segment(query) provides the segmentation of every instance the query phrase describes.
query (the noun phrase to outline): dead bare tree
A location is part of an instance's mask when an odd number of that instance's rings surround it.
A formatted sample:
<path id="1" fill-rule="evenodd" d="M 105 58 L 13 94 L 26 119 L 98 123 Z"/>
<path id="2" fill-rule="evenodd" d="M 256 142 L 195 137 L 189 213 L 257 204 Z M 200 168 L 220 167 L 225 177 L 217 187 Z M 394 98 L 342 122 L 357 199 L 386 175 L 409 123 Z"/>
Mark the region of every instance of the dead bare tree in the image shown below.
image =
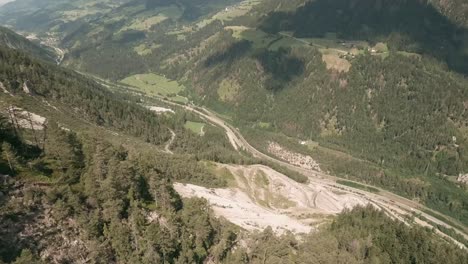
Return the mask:
<path id="1" fill-rule="evenodd" d="M 33 132 L 35 142 L 37 147 L 39 147 L 38 138 L 37 140 L 36 130 L 34 129 L 34 125 L 31 117 L 31 113 L 27 111 L 28 118 L 31 128 L 31 129 Z"/>
<path id="2" fill-rule="evenodd" d="M 45 154 L 45 148 L 47 137 L 47 123 L 44 123 L 43 126 L 43 143 L 42 150 Z"/>
<path id="3" fill-rule="evenodd" d="M 18 121 L 16 117 L 15 110 L 13 106 L 10 106 L 12 118 L 13 124 L 15 126 L 18 133 L 18 137 L 20 137 L 20 130 L 21 132 L 20 127 Z"/>
<path id="4" fill-rule="evenodd" d="M 13 124 L 13 128 L 15 135 L 15 136 L 19 138 L 19 131 L 17 129 L 15 122 L 15 120 L 13 112 L 13 107 L 11 106 L 9 106 L 7 110 L 8 110 L 9 117 L 11 125 L 12 124 Z"/>

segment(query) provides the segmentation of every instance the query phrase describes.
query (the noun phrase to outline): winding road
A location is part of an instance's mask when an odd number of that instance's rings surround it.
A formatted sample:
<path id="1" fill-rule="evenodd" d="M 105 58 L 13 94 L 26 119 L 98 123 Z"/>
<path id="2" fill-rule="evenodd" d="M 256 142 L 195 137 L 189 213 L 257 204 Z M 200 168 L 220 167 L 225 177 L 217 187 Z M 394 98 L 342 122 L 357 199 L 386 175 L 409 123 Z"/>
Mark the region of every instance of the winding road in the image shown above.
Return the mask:
<path id="1" fill-rule="evenodd" d="M 170 129 L 169 130 L 171 134 L 171 138 L 167 143 L 165 146 L 165 152 L 169 154 L 173 154 L 173 153 L 170 149 L 171 146 L 175 139 L 176 135 L 174 131 Z"/>
<path id="2" fill-rule="evenodd" d="M 244 138 L 240 132 L 214 113 L 205 108 L 191 105 L 185 105 L 173 102 L 162 97 L 158 96 L 156 98 L 167 104 L 175 107 L 182 108 L 195 114 L 206 121 L 223 128 L 230 143 L 235 150 L 243 150 L 250 153 L 257 158 L 272 162 L 308 177 L 310 184 L 318 183 L 326 185 L 329 189 L 354 194 L 364 198 L 371 204 L 381 209 L 394 219 L 398 219 L 408 225 L 408 219 L 415 215 L 423 216 L 424 220 L 415 216 L 413 222 L 429 228 L 434 228 L 436 233 L 445 238 L 452 241 L 461 248 L 466 249 L 465 245 L 454 238 L 443 233 L 437 229 L 437 225 L 452 229 L 466 240 L 468 240 L 468 229 L 453 219 L 440 213 L 426 207 L 419 203 L 374 186 L 370 186 L 362 183 L 358 184 L 378 189 L 379 193 L 372 193 L 359 189 L 340 184 L 336 181 L 342 179 L 316 170 L 306 169 L 296 166 L 279 159 L 270 156 L 258 150 L 254 147 Z M 170 148 L 172 140 L 165 146 L 166 152 L 171 153 Z M 439 219 L 448 219 L 449 223 Z M 456 227 L 451 223 L 457 223 Z M 430 210 L 431 214 L 426 213 Z M 432 215 L 440 216 L 437 218 Z"/>
<path id="3" fill-rule="evenodd" d="M 416 202 L 381 189 L 374 186 L 369 186 L 379 190 L 379 193 L 373 193 L 362 190 L 337 183 L 340 178 L 319 171 L 302 168 L 272 157 L 263 153 L 252 146 L 241 134 L 238 130 L 234 128 L 219 117 L 207 109 L 194 106 L 185 105 L 181 105 L 161 98 L 165 103 L 182 108 L 196 114 L 203 119 L 224 129 L 231 145 L 234 149 L 247 151 L 257 158 L 270 161 L 306 176 L 311 184 L 316 183 L 325 184 L 328 188 L 355 194 L 365 198 L 371 204 L 384 210 L 390 217 L 395 218 L 407 224 L 409 218 L 415 214 L 423 217 L 426 219 L 415 218 L 414 222 L 422 226 L 431 227 L 437 227 L 434 225 L 440 225 L 446 228 L 452 229 L 458 234 L 468 240 L 466 229 L 462 230 L 450 224 L 435 217 L 425 212 L 429 211 L 446 219 L 452 220 L 452 222 L 457 222 L 448 217 L 430 209 Z M 460 247 L 466 249 L 464 245 L 455 239 L 441 232 L 435 228 L 437 234 L 447 239 L 451 240 Z M 366 184 L 358 183 L 362 185 Z"/>

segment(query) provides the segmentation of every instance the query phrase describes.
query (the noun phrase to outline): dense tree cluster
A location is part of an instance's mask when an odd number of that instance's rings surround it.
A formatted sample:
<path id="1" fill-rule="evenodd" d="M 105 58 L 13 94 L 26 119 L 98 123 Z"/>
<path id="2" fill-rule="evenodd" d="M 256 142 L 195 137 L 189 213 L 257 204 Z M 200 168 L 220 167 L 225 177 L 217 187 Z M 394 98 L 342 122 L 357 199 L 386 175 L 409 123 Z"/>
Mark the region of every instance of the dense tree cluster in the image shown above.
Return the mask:
<path id="1" fill-rule="evenodd" d="M 320 149 L 311 150 L 303 147 L 299 151 L 312 155 L 329 171 L 343 177 L 348 177 L 383 187 L 417 200 L 466 222 L 468 218 L 468 198 L 463 186 L 448 180 L 468 171 L 468 162 L 466 134 L 467 120 L 467 81 L 463 76 L 449 70 L 446 65 L 430 56 L 410 55 L 391 49 L 386 57 L 365 53 L 348 59 L 352 66 L 348 72 L 337 72 L 326 68 L 320 50 L 314 47 L 294 47 L 278 52 L 270 51 L 265 55 L 257 56 L 262 50 L 254 45 L 242 45 L 248 48 L 239 53 L 237 47 L 241 41 L 231 36 L 232 32 L 224 31 L 211 41 L 212 49 L 203 51 L 184 64 L 182 69 L 190 72 L 189 79 L 186 83 L 200 102 L 219 112 L 232 116 L 237 126 L 244 128 L 244 132 L 254 129 L 258 130 L 250 142 L 264 149 L 268 140 L 278 140 L 281 134 L 297 139 L 286 142 L 288 146 L 298 145 L 298 140 L 314 140 L 327 149 L 345 154 L 340 156 Z M 288 65 L 288 61 L 304 62 L 304 66 L 294 75 L 287 70 L 280 70 Z M 237 88 L 227 100 L 220 97 L 219 89 L 227 84 Z M 268 129 L 259 129 L 259 121 L 268 125 Z M 294 24 L 280 22 L 282 26 L 295 28 Z M 440 19 L 440 14 L 432 13 L 435 20 Z M 259 23 L 263 25 L 269 20 L 268 16 Z M 271 132 L 271 138 L 265 137 L 265 131 Z M 355 159 L 345 158 L 350 153 Z M 209 64 L 199 63 L 209 60 Z M 230 51 L 237 56 L 230 56 Z M 274 14 L 270 14 L 275 22 Z"/>
<path id="2" fill-rule="evenodd" d="M 384 0 L 380 1 L 370 0 L 360 1 L 338 0 L 319 0 L 317 1 L 308 1 L 302 6 L 291 12 L 275 12 L 266 17 L 259 26 L 266 31 L 272 33 L 283 31 L 292 31 L 297 37 L 324 37 L 327 33 L 334 32 L 340 39 L 355 40 L 367 40 L 375 43 L 381 41 L 388 43 L 390 48 L 394 50 L 402 50 L 419 53 L 435 57 L 446 62 L 451 69 L 468 74 L 467 56 L 464 50 L 468 44 L 467 29 L 449 19 L 453 15 L 457 21 L 457 15 L 445 9 L 446 16 L 438 10 L 436 6 L 426 3 L 429 1 L 418 1 L 410 0 L 400 1 Z M 465 14 L 468 8 L 464 6 Z M 449 3 L 454 3 L 454 1 L 445 1 Z"/>
<path id="3" fill-rule="evenodd" d="M 248 240 L 249 250 L 243 249 L 237 251 L 229 258 L 236 259 L 229 263 L 241 262 L 246 263 L 383 263 L 463 263 L 467 260 L 465 253 L 457 250 L 455 246 L 449 247 L 443 242 L 430 239 L 432 235 L 430 230 L 417 227 L 408 229 L 404 224 L 389 220 L 383 213 L 372 208 L 356 208 L 337 217 L 329 227 L 316 234 L 312 234 L 304 238 L 302 242 L 298 242 L 290 233 L 278 238 L 268 229 Z"/>
<path id="4" fill-rule="evenodd" d="M 183 202 L 172 188 L 171 180 L 218 186 L 224 185 L 192 159 L 178 161 L 177 158 L 146 156 L 130 157 L 128 152 L 122 148 L 117 148 L 99 139 L 89 139 L 83 144 L 73 133 L 51 127 L 45 150 L 33 159 L 22 155 L 21 148 L 25 143 L 12 145 L 2 138 L 1 173 L 13 175 L 11 180 L 20 183 L 23 177 L 28 174 L 33 182 L 40 180 L 38 176 L 50 173 L 49 179 L 50 183 L 44 188 L 29 190 L 36 199 L 30 200 L 24 196 L 24 206 L 7 197 L 2 197 L 2 209 L 0 215 L 2 220 L 1 235 L 1 258 L 8 262 L 19 256 L 18 263 L 30 257 L 30 252 L 21 249 L 28 249 L 37 253 L 41 249 L 35 246 L 36 238 L 21 239 L 17 232 L 23 232 L 22 224 L 34 225 L 38 219 L 24 217 L 18 224 L 11 219 L 33 212 L 41 215 L 46 208 L 52 208 L 51 217 L 62 226 L 55 227 L 63 233 L 72 228 L 66 224 L 67 219 L 75 219 L 82 235 L 79 239 L 85 243 L 90 250 L 83 252 L 91 262 L 148 263 L 202 263 L 216 244 L 216 250 L 221 252 L 228 250 L 236 236 L 213 217 L 205 201 L 195 199 Z M 11 193 L 26 192 L 21 185 L 4 185 L 2 178 L 2 190 L 7 196 Z M 60 256 L 60 261 L 74 262 L 75 254 Z M 44 242 L 51 243 L 55 234 L 51 233 L 41 238 Z M 9 130 L 2 122 L 2 131 Z M 41 168 L 30 165 L 42 163 Z"/>
<path id="5" fill-rule="evenodd" d="M 0 261 L 19 263 L 75 262 L 79 260 L 94 263 L 205 263 L 209 261 L 216 263 L 439 263 L 444 260 L 448 263 L 464 263 L 466 252 L 434 235 L 431 230 L 418 227 L 408 227 L 387 217 L 384 213 L 373 208 L 357 208 L 340 215 L 329 225 L 300 239 L 289 233 L 278 237 L 269 229 L 257 234 L 248 234 L 214 217 L 206 201 L 199 199 L 182 200 L 172 187 L 172 180 L 200 183 L 200 178 L 206 178 L 209 186 L 222 186 L 223 183 L 216 183 L 202 167 L 192 166 L 193 160 L 180 160 L 162 155 L 156 158 L 149 153 L 134 153 L 99 139 L 87 138 L 77 138 L 74 133 L 58 129 L 51 131 L 47 147 L 35 157 L 30 157 L 20 150 L 28 145 L 14 135 L 13 128 L 3 121 L 0 131 L 10 139 L 0 138 L 3 154 L 0 158 L 0 173 L 6 173 L 7 156 L 15 158 L 13 178 L 6 184 L 1 181 L 0 216 Z M 52 179 L 49 183 L 41 182 L 42 175 L 49 170 Z M 29 163 L 42 161 L 43 167 L 31 167 Z"/>
<path id="6" fill-rule="evenodd" d="M 146 141 L 157 144 L 167 141 L 170 137 L 167 128 L 161 125 L 164 121 L 164 117 L 160 117 L 148 110 L 138 106 L 133 102 L 128 102 L 126 98 L 112 93 L 97 83 L 72 71 L 63 69 L 53 65 L 32 59 L 22 52 L 0 47 L 0 79 L 6 88 L 14 94 L 22 94 L 25 84 L 31 93 L 56 101 L 73 110 L 86 119 L 98 125 L 112 128 L 130 135 L 142 138 Z"/>
<path id="7" fill-rule="evenodd" d="M 6 28 L 0 27 L 0 43 L 2 46 L 6 46 L 14 49 L 21 50 L 30 54 L 33 56 L 37 57 L 50 62 L 55 62 L 56 58 L 56 55 L 52 49 L 32 42 L 27 39 L 17 34 L 11 30 Z"/>
<path id="8" fill-rule="evenodd" d="M 200 29 L 196 26 L 182 37 L 167 32 L 174 29 L 174 21 L 166 21 L 147 32 L 132 30 L 117 33 L 127 21 L 112 20 L 113 13 L 92 15 L 84 19 L 59 25 L 65 37 L 62 44 L 71 50 L 65 64 L 110 79 L 119 80 L 131 74 L 154 70 L 185 83 L 193 99 L 229 116 L 254 146 L 266 152 L 269 141 L 275 141 L 297 152 L 313 156 L 323 169 L 339 176 L 379 186 L 419 201 L 459 220 L 464 224 L 468 224 L 468 198 L 465 187 L 447 179 L 468 172 L 468 144 L 466 130 L 468 126 L 468 83 L 464 77 L 449 70 L 466 73 L 466 27 L 466 5 L 461 1 L 431 1 L 437 9 L 423 1 L 336 1 L 270 0 L 256 6 L 251 13 L 228 22 L 215 21 Z M 43 98 L 74 112 L 70 119 L 78 118 L 158 146 L 170 141 L 170 128 L 177 134 L 170 147 L 174 155 L 143 149 L 134 150 L 107 142 L 98 136 L 64 130 L 54 119 L 49 120 L 43 142 L 34 144 L 4 118 L 0 116 L 0 262 L 32 263 L 44 261 L 109 263 L 464 263 L 468 257 L 465 252 L 435 236 L 431 230 L 407 226 L 388 218 L 381 212 L 372 208 L 358 208 L 344 213 L 315 233 L 299 239 L 290 234 L 277 236 L 269 229 L 257 234 L 247 234 L 215 217 L 204 199 L 181 199 L 172 186 L 173 182 L 191 183 L 213 188 L 226 186 L 226 182 L 214 175 L 200 160 L 239 164 L 258 162 L 233 150 L 221 129 L 207 125 L 204 137 L 185 130 L 183 126 L 187 120 L 199 121 L 196 117 L 179 112 L 172 116 L 157 115 L 138 105 L 141 101 L 127 94 L 112 93 L 94 82 L 74 72 L 32 59 L 23 53 L 0 47 L 0 81 L 14 96 L 23 96 L 25 84 L 31 96 Z M 366 40 L 373 44 L 380 41 L 390 44 L 388 56 L 376 56 L 367 52 L 348 59 L 352 66 L 348 72 L 327 71 L 320 49 L 309 46 L 274 49 L 234 37 L 234 31 L 224 27 L 236 22 L 272 33 L 289 30 L 299 37 L 321 37 L 332 31 L 340 38 Z M 204 5 L 205 1 L 177 1 L 187 7 L 179 23 L 191 21 L 220 7 Z M 19 25 L 44 28 L 51 18 L 41 10 Z M 168 5 L 171 1 L 142 1 L 137 1 L 150 9 Z M 137 55 L 134 48 L 142 44 L 158 49 L 144 56 Z M 298 144 L 298 140 L 313 140 L 317 145 L 311 148 Z M 230 96 L 220 97 L 220 86 L 229 87 Z M 308 181 L 304 176 L 288 172 L 298 182 Z M 412 15 L 422 12 L 425 20 Z M 283 38 L 273 34 L 275 43 Z M 99 34 L 89 34 L 99 28 Z M 139 14 L 138 10 L 126 17 Z"/>

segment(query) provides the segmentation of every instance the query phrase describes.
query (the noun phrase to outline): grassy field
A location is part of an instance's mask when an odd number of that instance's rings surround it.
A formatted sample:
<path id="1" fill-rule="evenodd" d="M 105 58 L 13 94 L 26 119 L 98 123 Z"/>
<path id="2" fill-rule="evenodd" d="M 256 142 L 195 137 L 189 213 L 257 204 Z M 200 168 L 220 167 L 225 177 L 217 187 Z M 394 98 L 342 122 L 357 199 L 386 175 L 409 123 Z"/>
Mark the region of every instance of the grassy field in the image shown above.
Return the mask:
<path id="1" fill-rule="evenodd" d="M 133 20 L 131 24 L 122 28 L 121 31 L 129 30 L 132 29 L 142 31 L 148 31 L 151 27 L 160 23 L 167 19 L 167 17 L 163 15 L 158 14 L 158 15 L 151 17 L 140 19 Z"/>
<path id="2" fill-rule="evenodd" d="M 174 5 L 169 7 L 161 8 L 155 16 L 154 10 L 149 14 L 144 15 L 144 13 L 140 16 L 132 20 L 131 23 L 123 27 L 120 31 L 124 31 L 130 29 L 142 31 L 148 31 L 154 26 L 168 19 L 177 19 L 181 17 L 183 12 L 180 8 Z"/>
<path id="3" fill-rule="evenodd" d="M 174 81 L 168 79 L 163 76 L 151 73 L 149 74 L 141 74 L 133 75 L 121 80 L 121 84 L 122 83 L 138 88 L 142 91 L 150 95 L 154 95 L 158 94 L 160 95 L 167 96 L 173 94 L 177 94 L 183 90 L 184 90 L 184 86 L 178 84 L 178 82 Z"/>
<path id="4" fill-rule="evenodd" d="M 245 0 L 236 5 L 231 6 L 224 9 L 220 11 L 211 17 L 203 20 L 197 23 L 197 28 L 202 28 L 214 21 L 217 20 L 222 21 L 220 22 L 230 21 L 237 17 L 239 17 L 247 14 L 253 7 L 261 2 L 260 0 Z"/>
<path id="5" fill-rule="evenodd" d="M 305 43 L 295 39 L 293 38 L 283 37 L 279 39 L 270 43 L 268 49 L 274 51 L 276 51 L 281 48 L 286 48 L 294 46 L 308 46 Z"/>
<path id="6" fill-rule="evenodd" d="M 101 11 L 105 11 L 107 10 L 89 9 L 75 9 L 77 10 L 72 10 L 64 11 L 62 14 L 62 19 L 67 22 L 75 21 L 86 16 L 90 15 L 94 15 L 100 12 Z"/>
<path id="7" fill-rule="evenodd" d="M 238 33 L 241 39 L 249 40 L 249 41 L 253 42 L 254 49 L 255 48 L 265 48 L 269 46 L 271 42 L 272 42 L 279 37 L 277 36 L 271 35 L 259 30 L 254 30 L 248 29 L 250 30 L 243 30 L 242 32 Z"/>
<path id="8" fill-rule="evenodd" d="M 144 43 L 137 46 L 134 49 L 135 52 L 141 56 L 145 56 L 151 54 L 152 54 L 153 50 L 154 50 L 161 47 L 161 45 L 154 45 L 156 44 L 149 45 L 145 43 Z"/>
<path id="9" fill-rule="evenodd" d="M 205 123 L 196 122 L 188 121 L 185 124 L 185 128 L 201 136 L 204 134 L 203 129 L 205 125 Z"/>
<path id="10" fill-rule="evenodd" d="M 143 92 L 149 96 L 154 96 L 156 95 L 163 96 L 172 101 L 182 103 L 184 104 L 188 102 L 188 98 L 178 95 L 178 93 L 186 89 L 184 86 L 179 84 L 177 81 L 169 80 L 163 76 L 152 73 L 148 74 L 138 74 L 130 76 L 120 81 L 122 83 L 134 87 Z"/>
<path id="11" fill-rule="evenodd" d="M 134 48 L 134 51 L 141 56 L 143 56 L 148 55 L 152 53 L 152 50 L 149 48 L 148 48 L 146 44 L 142 44 Z"/>
<path id="12" fill-rule="evenodd" d="M 255 125 L 258 127 L 264 129 L 269 129 L 271 127 L 271 123 L 267 122 L 259 122 Z"/>
<path id="13" fill-rule="evenodd" d="M 193 31 L 194 30 L 190 27 L 184 26 L 183 28 L 171 31 L 166 32 L 166 35 L 183 35 L 188 33 L 192 33 Z"/>
<path id="14" fill-rule="evenodd" d="M 221 167 L 217 165 L 214 162 L 204 161 L 199 162 L 204 165 L 206 169 L 214 175 L 215 175 L 219 178 L 225 181 L 227 187 L 234 187 L 232 188 L 238 187 L 236 179 L 234 175 L 227 168 Z"/>
<path id="15" fill-rule="evenodd" d="M 174 102 L 176 102 L 180 103 L 185 104 L 189 102 L 188 98 L 184 97 L 184 96 L 177 95 L 173 97 L 169 97 L 168 99 Z"/>

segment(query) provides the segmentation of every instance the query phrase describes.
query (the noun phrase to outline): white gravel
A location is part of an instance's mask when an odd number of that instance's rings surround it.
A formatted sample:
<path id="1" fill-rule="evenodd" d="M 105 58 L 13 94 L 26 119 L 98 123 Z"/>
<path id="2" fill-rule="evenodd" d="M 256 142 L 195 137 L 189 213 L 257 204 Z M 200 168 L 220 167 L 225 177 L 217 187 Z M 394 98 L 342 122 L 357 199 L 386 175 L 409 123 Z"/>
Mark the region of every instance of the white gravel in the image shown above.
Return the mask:
<path id="1" fill-rule="evenodd" d="M 207 199 L 216 214 L 225 218 L 229 221 L 248 230 L 262 230 L 269 226 L 280 235 L 286 230 L 296 233 L 307 233 L 314 230 L 314 226 L 322 222 L 325 216 L 340 213 L 346 208 L 351 208 L 357 205 L 364 205 L 368 202 L 357 195 L 333 192 L 326 186 L 318 183 L 310 184 L 300 184 L 268 167 L 258 165 L 248 166 L 226 165 L 218 165 L 229 170 L 235 178 L 237 186 L 223 189 L 211 189 L 189 184 L 176 183 L 174 187 L 181 196 L 186 198 L 199 197 Z M 262 182 L 258 177 L 264 177 Z"/>
<path id="2" fill-rule="evenodd" d="M 174 113 L 172 114 L 176 113 L 171 109 L 162 107 L 152 106 L 151 107 L 147 107 L 152 111 L 153 111 L 157 113 Z"/>

